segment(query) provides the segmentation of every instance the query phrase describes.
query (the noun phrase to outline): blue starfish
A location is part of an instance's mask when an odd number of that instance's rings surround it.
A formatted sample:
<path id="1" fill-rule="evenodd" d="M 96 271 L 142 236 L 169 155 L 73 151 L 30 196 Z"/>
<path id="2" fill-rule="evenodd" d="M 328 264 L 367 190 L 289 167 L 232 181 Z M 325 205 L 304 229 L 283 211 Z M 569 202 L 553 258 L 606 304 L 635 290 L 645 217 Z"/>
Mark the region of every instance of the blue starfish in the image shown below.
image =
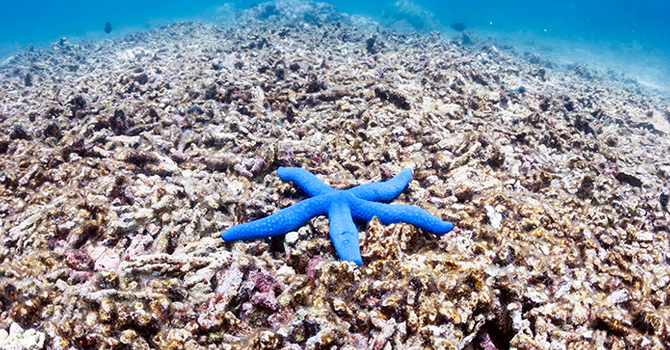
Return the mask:
<path id="1" fill-rule="evenodd" d="M 279 235 L 298 228 L 314 216 L 328 214 L 330 223 L 329 234 L 340 258 L 361 265 L 362 261 L 358 238 L 358 230 L 352 218 L 369 221 L 376 215 L 382 224 L 405 222 L 412 224 L 432 233 L 444 234 L 452 230 L 454 224 L 441 220 L 418 207 L 407 205 L 393 205 L 378 203 L 374 201 L 388 201 L 397 196 L 408 184 L 412 176 L 412 169 L 405 169 L 387 182 L 365 184 L 346 190 L 337 190 L 328 186 L 311 173 L 301 168 L 288 168 L 280 167 L 277 171 L 278 176 L 285 181 L 292 181 L 311 197 L 259 220 L 234 226 L 221 234 L 223 241 L 230 241 L 259 238 Z"/>

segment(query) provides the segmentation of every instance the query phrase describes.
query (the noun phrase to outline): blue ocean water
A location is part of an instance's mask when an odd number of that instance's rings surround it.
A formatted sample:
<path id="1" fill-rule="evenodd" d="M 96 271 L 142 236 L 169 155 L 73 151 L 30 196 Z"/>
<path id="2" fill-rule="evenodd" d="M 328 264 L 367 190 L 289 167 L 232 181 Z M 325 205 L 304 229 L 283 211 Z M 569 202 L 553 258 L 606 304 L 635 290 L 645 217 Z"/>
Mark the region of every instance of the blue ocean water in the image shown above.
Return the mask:
<path id="1" fill-rule="evenodd" d="M 449 29 L 449 24 L 461 22 L 474 34 L 484 38 L 492 37 L 509 43 L 522 52 L 529 50 L 559 63 L 586 63 L 597 69 L 616 69 L 650 87 L 670 91 L 670 0 L 595 0 L 551 1 L 517 0 L 509 1 L 477 0 L 463 1 L 413 0 L 414 4 L 432 13 L 446 35 L 456 35 L 455 31 Z M 50 43 L 64 37 L 75 43 L 79 40 L 101 40 L 151 28 L 172 21 L 188 19 L 212 20 L 216 18 L 217 10 L 225 5 L 226 1 L 204 0 L 189 3 L 172 0 L 103 0 L 94 2 L 81 0 L 57 1 L 34 0 L 22 1 L 1 0 L 0 5 L 0 61 L 32 44 L 36 47 L 48 47 Z M 344 13 L 363 15 L 379 20 L 385 9 L 396 1 L 376 0 L 370 1 L 333 0 L 328 1 Z M 240 0 L 227 3 L 228 8 L 245 9 L 263 1 Z M 106 35 L 104 29 L 106 22 L 111 22 L 113 31 Z"/>

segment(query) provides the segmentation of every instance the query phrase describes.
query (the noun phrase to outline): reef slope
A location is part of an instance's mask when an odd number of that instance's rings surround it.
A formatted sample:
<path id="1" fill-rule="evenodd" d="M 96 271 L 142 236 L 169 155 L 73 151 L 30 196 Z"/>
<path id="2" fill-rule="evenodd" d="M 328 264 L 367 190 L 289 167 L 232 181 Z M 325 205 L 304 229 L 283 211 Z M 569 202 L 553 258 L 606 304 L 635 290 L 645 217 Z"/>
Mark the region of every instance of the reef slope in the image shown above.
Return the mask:
<path id="1" fill-rule="evenodd" d="M 667 348 L 670 344 L 670 239 L 667 207 L 670 154 L 667 99 L 649 93 L 615 73 L 599 73 L 582 66 L 558 67 L 533 54 L 519 55 L 503 44 L 481 40 L 466 31 L 448 39 L 438 33 L 408 34 L 377 29 L 371 21 L 343 14 L 324 4 L 276 2 L 237 13 L 239 26 L 181 22 L 118 39 L 74 45 L 63 39 L 47 50 L 28 49 L 0 67 L 0 328 L 9 329 L 12 323 L 44 334 L 48 349 L 333 349 L 496 349 Z M 218 233 L 234 225 L 264 217 L 307 196 L 275 175 L 278 166 L 303 166 L 337 189 L 388 179 L 407 166 L 415 168 L 414 179 L 394 203 L 416 205 L 457 226 L 441 238 L 407 224 L 381 225 L 377 220 L 360 225 L 363 266 L 339 261 L 327 235 L 328 221 L 322 216 L 284 237 L 224 244 Z"/>

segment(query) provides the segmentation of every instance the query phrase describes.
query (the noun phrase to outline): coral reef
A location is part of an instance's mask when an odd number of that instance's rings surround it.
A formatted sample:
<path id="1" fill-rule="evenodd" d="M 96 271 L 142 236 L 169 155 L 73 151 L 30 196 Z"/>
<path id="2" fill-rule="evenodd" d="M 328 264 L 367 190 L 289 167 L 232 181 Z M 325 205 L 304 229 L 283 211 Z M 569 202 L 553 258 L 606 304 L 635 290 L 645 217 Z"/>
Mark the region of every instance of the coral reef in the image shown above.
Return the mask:
<path id="1" fill-rule="evenodd" d="M 371 29 L 366 21 L 318 3 L 283 1 L 258 5 L 235 15 L 238 23 L 212 24 L 181 22 L 111 40 L 73 44 L 63 38 L 48 49 L 28 49 L 0 67 L 0 329 L 34 339 L 46 349 L 332 349 L 491 349 L 670 348 L 670 215 L 667 210 L 670 173 L 670 147 L 664 127 L 669 113 L 667 98 L 643 91 L 637 84 L 579 66 L 551 65 L 533 54 L 523 55 L 465 32 L 454 38 Z M 438 237 L 408 224 L 383 225 L 375 219 L 358 227 L 364 266 L 339 260 L 328 236 L 328 219 L 320 216 L 285 236 L 224 244 L 217 234 L 235 225 L 262 218 L 307 198 L 307 194 L 272 174 L 280 166 L 299 166 L 319 175 L 326 184 L 338 190 L 386 180 L 410 165 L 416 173 L 394 203 L 419 206 L 456 225 L 453 231 Z"/>
<path id="2" fill-rule="evenodd" d="M 385 7 L 381 15 L 382 24 L 397 31 L 412 32 L 416 31 L 426 33 L 440 29 L 440 24 L 433 14 L 419 5 L 410 0 L 399 0 Z"/>

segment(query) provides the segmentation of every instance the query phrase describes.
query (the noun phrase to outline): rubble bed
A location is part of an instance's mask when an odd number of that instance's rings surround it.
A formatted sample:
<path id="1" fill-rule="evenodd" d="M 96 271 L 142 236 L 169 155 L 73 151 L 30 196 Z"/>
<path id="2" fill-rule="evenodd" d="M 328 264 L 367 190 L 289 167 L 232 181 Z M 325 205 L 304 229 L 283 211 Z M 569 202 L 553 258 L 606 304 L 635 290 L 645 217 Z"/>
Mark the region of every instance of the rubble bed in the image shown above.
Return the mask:
<path id="1" fill-rule="evenodd" d="M 534 54 L 518 55 L 510 47 L 482 40 L 465 31 L 452 39 L 437 34 L 407 34 L 377 29 L 372 22 L 339 13 L 325 4 L 279 2 L 239 12 L 237 27 L 185 21 L 118 39 L 74 45 L 63 39 L 48 50 L 28 49 L 0 67 L 0 328 L 43 333 L 44 348 L 55 349 L 390 349 L 609 349 L 670 347 L 670 241 L 667 205 L 670 156 L 667 99 L 641 90 L 635 82 L 581 67 L 555 67 Z M 225 244 L 217 235 L 233 225 L 263 217 L 306 198 L 294 185 L 282 182 L 274 172 L 278 166 L 303 166 L 337 189 L 388 179 L 407 166 L 416 169 L 409 187 L 393 202 L 418 206 L 457 226 L 449 235 L 435 236 L 407 224 L 382 225 L 376 220 L 359 225 L 364 266 L 338 260 L 328 236 L 328 219 L 319 216 L 288 236 Z"/>

